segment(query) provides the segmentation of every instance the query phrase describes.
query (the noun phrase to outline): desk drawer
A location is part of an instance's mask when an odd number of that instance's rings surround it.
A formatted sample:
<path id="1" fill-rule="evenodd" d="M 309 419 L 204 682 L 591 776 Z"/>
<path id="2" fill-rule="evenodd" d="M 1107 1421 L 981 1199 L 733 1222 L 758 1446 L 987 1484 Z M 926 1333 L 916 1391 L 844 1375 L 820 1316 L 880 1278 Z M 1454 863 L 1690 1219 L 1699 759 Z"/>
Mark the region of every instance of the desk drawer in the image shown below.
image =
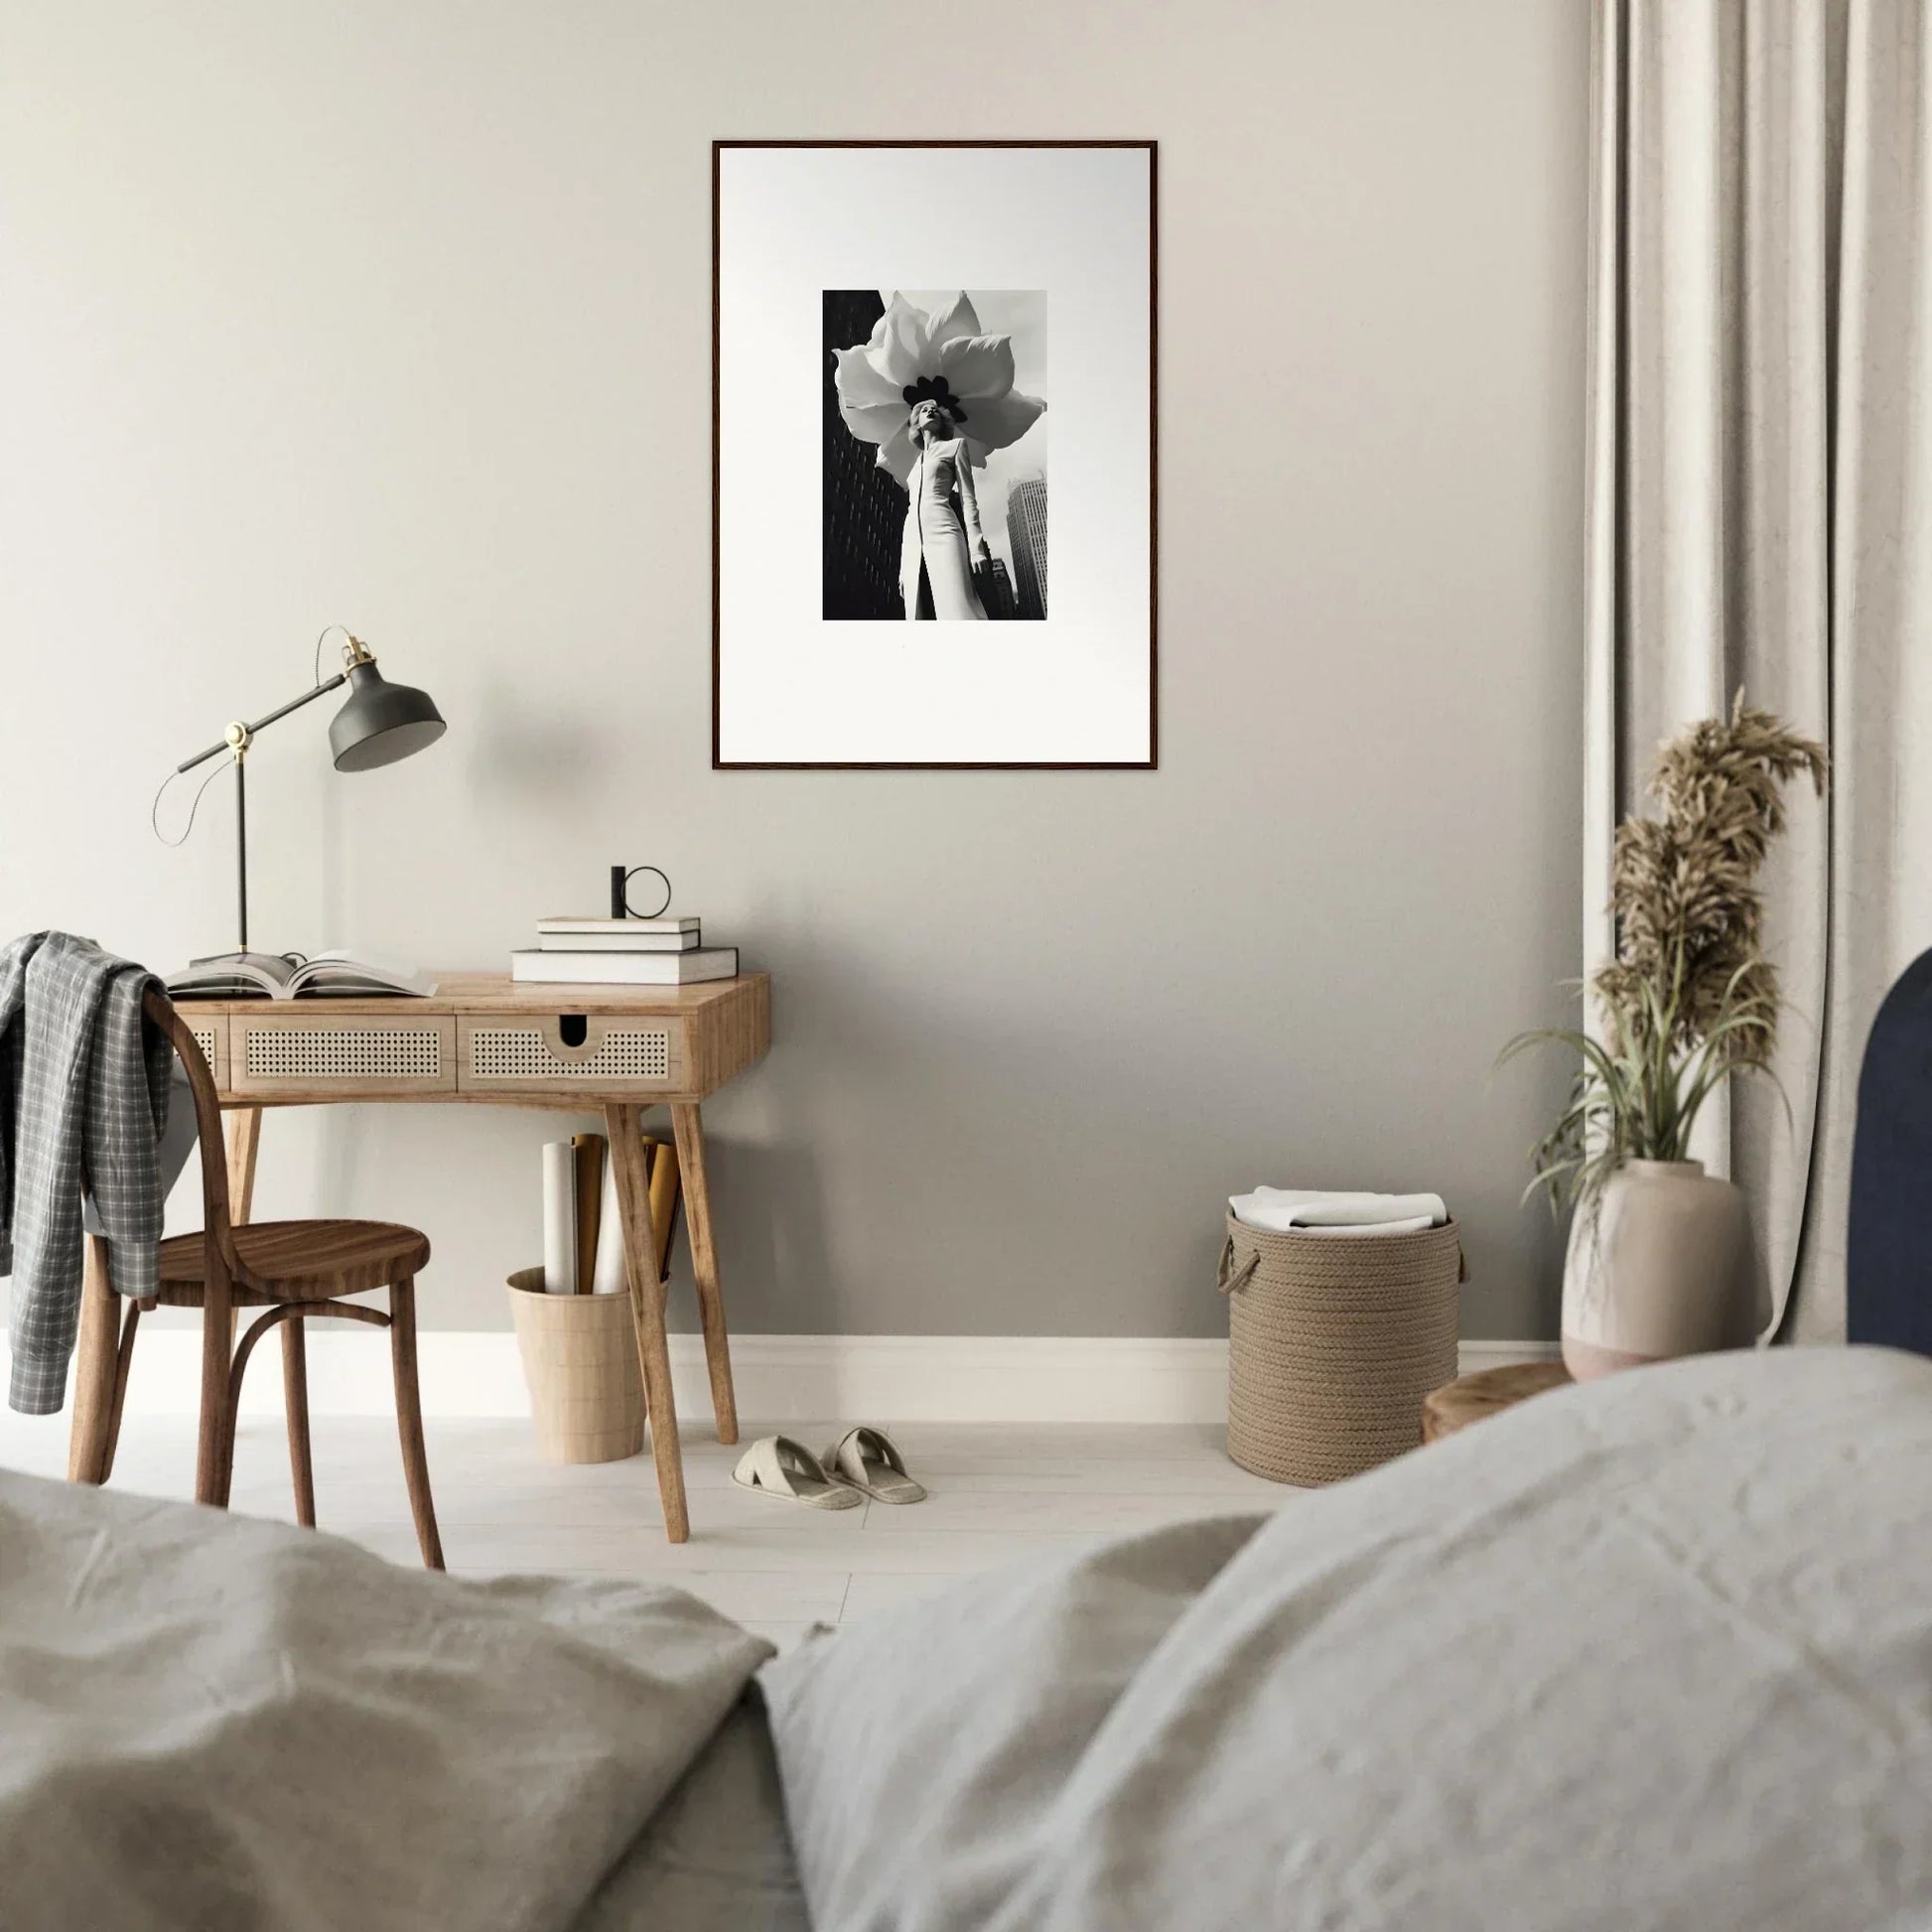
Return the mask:
<path id="1" fill-rule="evenodd" d="M 226 1090 L 228 1071 L 228 1016 L 197 1014 L 191 1002 L 183 1002 L 177 1009 L 203 1053 L 217 1091 Z"/>
<path id="2" fill-rule="evenodd" d="M 365 1091 L 408 1092 L 453 1091 L 458 1087 L 453 1018 L 400 1019 L 329 1014 L 307 1005 L 300 1012 L 235 1015 L 230 1024 L 230 1092 L 346 1094 Z"/>
<path id="3" fill-rule="evenodd" d="M 567 1014 L 529 1015 L 519 1013 L 463 1017 L 459 1034 L 460 1087 L 466 1091 L 581 1091 L 595 1093 L 638 1089 L 680 1090 L 686 1080 L 685 1023 L 674 1018 L 603 1017 Z"/>

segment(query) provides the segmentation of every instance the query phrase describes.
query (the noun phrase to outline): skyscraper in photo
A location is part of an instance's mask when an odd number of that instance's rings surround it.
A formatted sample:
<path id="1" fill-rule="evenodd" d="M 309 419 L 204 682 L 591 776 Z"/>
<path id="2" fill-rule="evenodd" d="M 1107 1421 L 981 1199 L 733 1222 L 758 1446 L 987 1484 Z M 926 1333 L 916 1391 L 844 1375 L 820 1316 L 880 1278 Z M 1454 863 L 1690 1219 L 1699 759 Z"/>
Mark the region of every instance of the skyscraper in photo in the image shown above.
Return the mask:
<path id="1" fill-rule="evenodd" d="M 1045 478 L 1036 475 L 1011 483 L 1007 503 L 1008 534 L 1013 557 L 1019 618 L 1035 620 L 1044 619 L 1047 613 L 1047 509 Z"/>
<path id="2" fill-rule="evenodd" d="M 1012 620 L 1018 616 L 1017 603 L 1010 574 L 1005 561 L 995 555 L 990 560 L 991 586 L 985 597 L 989 607 L 986 613 L 989 620 Z"/>
<path id="3" fill-rule="evenodd" d="M 832 351 L 866 342 L 886 308 L 876 289 L 823 291 L 822 617 L 826 620 L 903 620 L 904 613 L 899 583 L 900 549 L 907 499 L 904 491 L 876 463 L 877 447 L 852 435 L 839 412 Z"/>

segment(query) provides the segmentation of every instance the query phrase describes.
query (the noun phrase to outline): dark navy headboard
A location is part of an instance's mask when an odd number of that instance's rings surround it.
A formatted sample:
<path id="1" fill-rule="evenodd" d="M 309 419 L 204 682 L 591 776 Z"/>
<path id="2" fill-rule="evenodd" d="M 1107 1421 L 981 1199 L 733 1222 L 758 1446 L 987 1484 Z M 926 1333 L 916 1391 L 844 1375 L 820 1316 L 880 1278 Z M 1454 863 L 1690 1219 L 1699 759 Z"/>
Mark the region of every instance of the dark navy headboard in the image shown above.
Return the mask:
<path id="1" fill-rule="evenodd" d="M 1848 1235 L 1847 1320 L 1849 1341 L 1881 1343 L 1932 1355 L 1932 950 L 1919 957 L 1885 997 L 1868 1039 L 1860 1082 Z"/>

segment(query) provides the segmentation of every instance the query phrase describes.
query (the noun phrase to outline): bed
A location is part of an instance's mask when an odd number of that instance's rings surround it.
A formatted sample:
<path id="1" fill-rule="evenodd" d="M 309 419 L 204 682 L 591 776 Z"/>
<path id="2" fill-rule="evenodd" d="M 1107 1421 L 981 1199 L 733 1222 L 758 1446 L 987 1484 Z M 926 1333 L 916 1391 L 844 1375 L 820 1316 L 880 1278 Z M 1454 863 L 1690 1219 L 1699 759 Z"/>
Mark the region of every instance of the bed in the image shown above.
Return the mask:
<path id="1" fill-rule="evenodd" d="M 565 1932 L 1133 1932 L 1133 1928 L 1877 1928 L 1932 1924 L 1932 1361 L 1861 1348 L 1708 1357 L 1559 1393 L 1279 1511 L 1189 1522 L 973 1580 L 773 1659 L 769 1646 L 670 1587 L 531 1579 L 475 1584 L 393 1567 L 326 1535 L 20 1477 L 0 1477 L 0 1848 L 8 1927 L 494 1927 Z"/>

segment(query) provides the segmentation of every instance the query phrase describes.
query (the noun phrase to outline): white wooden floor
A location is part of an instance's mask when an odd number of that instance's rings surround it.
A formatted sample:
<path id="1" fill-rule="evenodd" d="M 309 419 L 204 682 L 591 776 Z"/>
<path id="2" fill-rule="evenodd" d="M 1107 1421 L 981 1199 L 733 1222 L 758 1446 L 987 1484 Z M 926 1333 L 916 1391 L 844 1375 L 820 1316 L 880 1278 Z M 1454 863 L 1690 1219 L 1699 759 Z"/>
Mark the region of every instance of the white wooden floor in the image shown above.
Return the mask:
<path id="1" fill-rule="evenodd" d="M 560 1468 L 538 1460 L 526 1423 L 498 1420 L 428 1424 L 428 1455 L 447 1561 L 453 1573 L 554 1572 L 663 1577 L 785 1646 L 815 1622 L 850 1623 L 955 1576 L 990 1569 L 1041 1548 L 1059 1548 L 1178 1518 L 1279 1506 L 1297 1493 L 1243 1472 L 1226 1459 L 1218 1430 L 1181 1427 L 888 1424 L 929 1498 L 916 1506 L 871 1504 L 831 1514 L 742 1491 L 729 1481 L 737 1456 L 695 1425 L 684 1439 L 692 1537 L 681 1547 L 664 1543 L 651 1459 Z M 400 1563 L 418 1562 L 392 1428 L 381 1420 L 317 1416 L 313 1425 L 318 1524 Z M 113 1487 L 181 1499 L 193 1494 L 194 1425 L 191 1419 L 129 1417 L 117 1455 Z M 243 1419 L 231 1504 L 238 1511 L 293 1520 L 286 1450 L 279 1419 Z M 0 1409 L 0 1465 L 40 1474 L 65 1475 L 68 1417 L 25 1418 Z M 789 1425 L 785 1431 L 820 1452 L 840 1429 Z"/>

